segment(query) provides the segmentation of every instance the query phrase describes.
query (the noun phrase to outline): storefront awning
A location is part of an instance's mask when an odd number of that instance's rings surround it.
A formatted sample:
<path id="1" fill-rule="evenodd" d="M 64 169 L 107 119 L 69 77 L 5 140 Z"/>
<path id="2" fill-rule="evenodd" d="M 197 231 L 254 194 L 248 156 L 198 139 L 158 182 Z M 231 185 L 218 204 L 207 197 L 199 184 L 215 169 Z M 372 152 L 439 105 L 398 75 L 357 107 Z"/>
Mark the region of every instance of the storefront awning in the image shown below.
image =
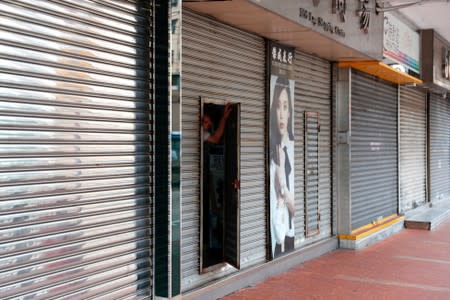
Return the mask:
<path id="1" fill-rule="evenodd" d="M 423 84 L 422 80 L 416 78 L 412 76 L 397 70 L 381 62 L 377 61 L 346 61 L 342 62 L 339 62 L 339 68 L 345 68 L 350 67 L 385 80 L 398 84 Z"/>

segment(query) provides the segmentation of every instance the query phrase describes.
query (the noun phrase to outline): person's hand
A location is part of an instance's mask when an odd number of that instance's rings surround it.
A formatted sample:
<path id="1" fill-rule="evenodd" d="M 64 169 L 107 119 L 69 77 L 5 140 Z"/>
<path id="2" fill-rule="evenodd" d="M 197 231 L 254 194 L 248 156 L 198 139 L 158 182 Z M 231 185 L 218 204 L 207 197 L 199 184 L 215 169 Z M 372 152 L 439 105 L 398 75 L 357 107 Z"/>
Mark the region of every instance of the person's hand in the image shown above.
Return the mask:
<path id="1" fill-rule="evenodd" d="M 211 143 L 216 144 L 220 143 L 222 137 L 224 133 L 225 128 L 227 119 L 233 108 L 231 103 L 226 103 L 222 116 L 220 119 L 219 125 L 215 132 L 208 137 L 207 141 Z"/>
<path id="2" fill-rule="evenodd" d="M 224 110 L 223 117 L 226 120 L 231 112 L 233 108 L 232 104 L 230 103 L 226 103 Z"/>

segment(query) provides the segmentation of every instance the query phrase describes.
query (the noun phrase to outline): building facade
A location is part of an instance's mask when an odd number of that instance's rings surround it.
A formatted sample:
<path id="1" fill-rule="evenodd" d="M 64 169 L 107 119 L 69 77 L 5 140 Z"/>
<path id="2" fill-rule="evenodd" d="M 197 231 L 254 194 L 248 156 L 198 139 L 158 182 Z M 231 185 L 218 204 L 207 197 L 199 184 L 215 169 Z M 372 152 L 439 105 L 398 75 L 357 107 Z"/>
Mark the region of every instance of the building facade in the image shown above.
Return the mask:
<path id="1" fill-rule="evenodd" d="M 360 249 L 403 229 L 418 212 L 450 203 L 450 124 L 449 75 L 450 43 L 432 30 L 418 30 L 394 14 L 376 13 L 375 1 L 284 1 L 254 0 L 210 1 L 105 1 L 89 0 L 33 1 L 2 1 L 0 51 L 0 167 L 0 293 L 4 299 L 48 298 L 145 299 L 214 299 L 338 248 Z"/>

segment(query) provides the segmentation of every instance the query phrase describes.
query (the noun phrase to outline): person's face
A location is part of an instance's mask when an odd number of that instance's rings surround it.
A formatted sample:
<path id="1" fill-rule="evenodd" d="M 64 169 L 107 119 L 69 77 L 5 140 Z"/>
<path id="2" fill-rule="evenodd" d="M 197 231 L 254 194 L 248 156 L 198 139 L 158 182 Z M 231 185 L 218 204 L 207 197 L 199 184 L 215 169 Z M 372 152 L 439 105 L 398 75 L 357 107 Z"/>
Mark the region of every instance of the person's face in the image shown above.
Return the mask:
<path id="1" fill-rule="evenodd" d="M 278 127 L 280 134 L 283 138 L 287 136 L 287 132 L 288 122 L 290 116 L 289 105 L 289 99 L 286 88 L 280 94 L 278 104 L 276 108 Z"/>
<path id="2" fill-rule="evenodd" d="M 203 129 L 207 131 L 208 130 L 211 128 L 212 124 L 212 122 L 209 116 L 208 115 L 204 115 L 202 119 L 202 125 Z"/>

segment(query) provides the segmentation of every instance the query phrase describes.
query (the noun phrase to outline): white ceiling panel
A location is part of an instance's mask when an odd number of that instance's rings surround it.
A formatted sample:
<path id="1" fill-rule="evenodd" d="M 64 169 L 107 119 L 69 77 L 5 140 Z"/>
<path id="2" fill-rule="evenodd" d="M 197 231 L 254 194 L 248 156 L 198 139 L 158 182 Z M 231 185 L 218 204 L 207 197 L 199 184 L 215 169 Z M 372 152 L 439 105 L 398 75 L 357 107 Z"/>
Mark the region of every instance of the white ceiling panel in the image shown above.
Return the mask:
<path id="1" fill-rule="evenodd" d="M 440 35 L 450 43 L 450 0 L 440 0 L 435 1 L 431 0 L 424 0 L 417 4 L 402 8 L 397 11 L 420 29 L 434 29 Z M 408 1 L 390 1 L 390 4 L 394 6 Z"/>

